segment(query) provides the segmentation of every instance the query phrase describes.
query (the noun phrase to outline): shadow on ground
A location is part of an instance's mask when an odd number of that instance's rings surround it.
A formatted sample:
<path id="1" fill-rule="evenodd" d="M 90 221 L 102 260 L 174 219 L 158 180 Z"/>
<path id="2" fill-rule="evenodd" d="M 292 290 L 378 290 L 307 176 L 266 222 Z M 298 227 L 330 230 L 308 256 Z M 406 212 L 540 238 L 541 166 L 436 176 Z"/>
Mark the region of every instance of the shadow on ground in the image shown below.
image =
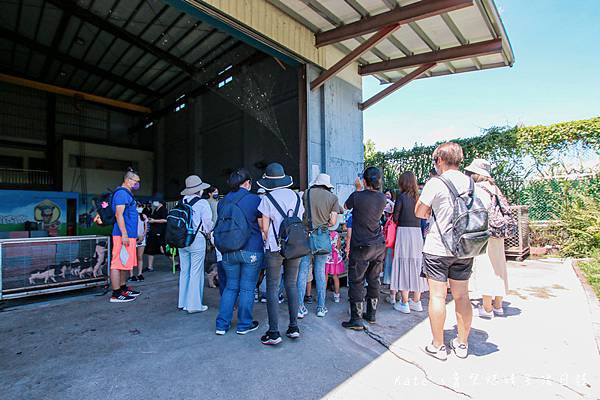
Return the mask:
<path id="1" fill-rule="evenodd" d="M 233 329 L 224 337 L 214 335 L 214 324 L 219 300 L 218 289 L 205 288 L 205 297 L 209 310 L 205 313 L 191 315 L 177 310 L 177 277 L 165 269 L 146 274 L 147 280 L 139 286 L 143 293 L 134 303 L 112 304 L 98 291 L 48 296 L 31 300 L 5 304 L 0 319 L 2 377 L 0 381 L 0 391 L 6 399 L 116 399 L 134 396 L 138 398 L 184 399 L 218 394 L 220 399 L 259 398 L 281 398 L 308 399 L 320 398 L 387 350 L 364 333 L 343 330 L 339 323 L 348 317 L 345 291 L 340 304 L 334 304 L 328 295 L 329 314 L 324 318 L 316 317 L 314 304 L 306 318 L 300 321 L 302 336 L 297 342 L 286 338 L 279 347 L 265 347 L 258 340 L 267 327 L 266 304 L 255 304 L 255 318 L 261 322 L 260 329 L 245 336 L 236 335 Z M 371 328 L 393 343 L 426 318 L 426 312 L 403 315 L 393 310 L 389 304 L 381 302 L 377 323 Z M 282 326 L 285 326 L 287 303 L 280 306 Z"/>

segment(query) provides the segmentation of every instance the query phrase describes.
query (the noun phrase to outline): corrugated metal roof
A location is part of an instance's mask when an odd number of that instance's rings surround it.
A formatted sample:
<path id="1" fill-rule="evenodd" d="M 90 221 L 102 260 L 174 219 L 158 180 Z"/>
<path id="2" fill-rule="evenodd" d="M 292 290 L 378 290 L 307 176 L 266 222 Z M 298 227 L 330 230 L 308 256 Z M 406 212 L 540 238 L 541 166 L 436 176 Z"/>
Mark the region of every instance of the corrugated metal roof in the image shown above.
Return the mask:
<path id="1" fill-rule="evenodd" d="M 226 62 L 224 55 L 242 44 L 238 40 L 158 0 L 28 0 L 0 1 L 0 67 L 2 72 L 119 100 L 146 105 L 153 103 L 190 79 L 192 74 L 202 75 L 208 67 L 220 69 L 219 63 Z"/>
<path id="2" fill-rule="evenodd" d="M 503 49 L 502 53 L 467 58 L 440 63 L 422 77 L 428 77 L 513 65 L 514 59 L 512 50 L 493 0 L 474 0 L 473 6 L 460 9 L 406 24 L 360 57 L 359 64 L 368 64 L 470 44 L 501 38 Z M 423 1 L 418 0 L 267 0 L 272 4 L 284 10 L 292 10 L 297 20 L 316 33 L 326 31 L 358 21 L 362 18 L 388 12 L 394 9 Z M 411 67 L 376 74 L 382 81 L 396 81 L 416 68 Z M 338 43 L 347 53 L 357 47 L 373 34 L 356 36 Z"/>

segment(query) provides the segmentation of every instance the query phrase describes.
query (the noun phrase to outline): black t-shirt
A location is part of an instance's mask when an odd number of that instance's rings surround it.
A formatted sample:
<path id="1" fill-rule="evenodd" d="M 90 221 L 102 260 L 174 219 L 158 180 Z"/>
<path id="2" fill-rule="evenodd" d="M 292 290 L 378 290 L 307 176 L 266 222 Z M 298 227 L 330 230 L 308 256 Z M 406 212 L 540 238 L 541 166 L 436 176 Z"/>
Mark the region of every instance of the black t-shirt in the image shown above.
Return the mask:
<path id="1" fill-rule="evenodd" d="M 164 236 L 166 229 L 166 223 L 150 223 L 149 226 L 150 226 L 149 231 L 149 235 L 154 236 L 159 235 Z M 167 218 L 167 210 L 165 206 L 161 206 L 160 208 L 152 211 L 150 218 L 157 220 L 163 220 Z"/>
<path id="2" fill-rule="evenodd" d="M 378 191 L 364 190 L 365 191 L 355 192 L 351 194 L 345 203 L 346 208 L 352 209 L 352 226 L 351 247 L 364 246 L 385 243 L 380 223 L 381 216 L 386 205 L 386 198 L 384 194 Z"/>

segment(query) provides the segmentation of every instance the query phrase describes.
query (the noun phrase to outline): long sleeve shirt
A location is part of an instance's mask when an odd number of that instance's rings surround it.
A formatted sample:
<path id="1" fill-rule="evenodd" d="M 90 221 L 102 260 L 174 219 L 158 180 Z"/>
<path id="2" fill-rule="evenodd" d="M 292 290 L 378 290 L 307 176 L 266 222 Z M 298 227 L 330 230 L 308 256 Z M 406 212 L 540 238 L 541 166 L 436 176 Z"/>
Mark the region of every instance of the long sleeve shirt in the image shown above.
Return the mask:
<path id="1" fill-rule="evenodd" d="M 187 249 L 191 251 L 203 249 L 204 246 L 200 247 L 200 241 L 204 241 L 205 237 L 201 233 L 209 234 L 213 230 L 212 213 L 209 203 L 205 199 L 201 199 L 192 206 L 193 211 L 192 218 L 194 231 L 201 225 L 200 229 L 197 234 L 194 241 Z M 189 202 L 197 196 L 193 195 L 188 195 L 183 198 L 184 202 Z"/>

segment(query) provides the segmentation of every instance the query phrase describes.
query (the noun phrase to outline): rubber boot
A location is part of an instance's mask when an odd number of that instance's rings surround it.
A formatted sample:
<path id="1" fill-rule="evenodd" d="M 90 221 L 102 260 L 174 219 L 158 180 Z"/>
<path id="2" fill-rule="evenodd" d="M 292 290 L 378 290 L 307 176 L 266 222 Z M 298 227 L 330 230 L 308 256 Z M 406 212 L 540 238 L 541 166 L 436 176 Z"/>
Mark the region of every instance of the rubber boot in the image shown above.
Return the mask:
<path id="1" fill-rule="evenodd" d="M 349 321 L 341 323 L 344 328 L 355 330 L 364 330 L 365 328 L 364 323 L 362 317 L 364 308 L 363 307 L 363 302 L 357 303 L 350 303 L 350 312 L 351 316 Z"/>
<path id="2" fill-rule="evenodd" d="M 376 322 L 376 311 L 378 303 L 378 299 L 376 298 L 368 298 L 366 301 L 366 312 L 363 316 L 364 319 L 371 324 L 372 324 Z"/>

